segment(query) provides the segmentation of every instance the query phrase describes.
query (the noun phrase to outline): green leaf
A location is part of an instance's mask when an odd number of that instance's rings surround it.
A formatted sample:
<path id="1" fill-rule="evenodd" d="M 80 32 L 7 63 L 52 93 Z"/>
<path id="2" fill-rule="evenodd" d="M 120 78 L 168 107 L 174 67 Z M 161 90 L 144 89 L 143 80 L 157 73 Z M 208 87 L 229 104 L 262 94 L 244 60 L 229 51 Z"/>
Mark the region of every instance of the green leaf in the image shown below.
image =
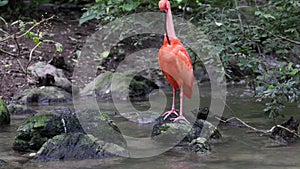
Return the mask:
<path id="1" fill-rule="evenodd" d="M 134 7 L 134 5 L 132 4 L 124 4 L 122 7 L 124 11 L 131 11 Z"/>
<path id="2" fill-rule="evenodd" d="M 62 52 L 62 44 L 57 42 L 55 43 L 56 51 L 58 52 Z"/>
<path id="3" fill-rule="evenodd" d="M 268 86 L 269 91 L 270 90 L 274 88 L 274 85 L 272 84 Z"/>
<path id="4" fill-rule="evenodd" d="M 288 70 L 292 70 L 291 69 L 293 65 L 292 61 L 291 63 L 290 61 L 288 65 Z"/>
<path id="5" fill-rule="evenodd" d="M 102 70 L 105 68 L 102 66 L 97 66 L 97 69 Z"/>
<path id="6" fill-rule="evenodd" d="M 80 25 L 87 21 L 91 20 L 96 18 L 97 16 L 96 12 L 93 10 L 89 10 L 85 12 L 81 17 L 79 21 L 79 23 Z"/>
<path id="7" fill-rule="evenodd" d="M 34 37 L 32 38 L 35 44 L 37 44 L 41 41 L 40 40 L 38 37 Z"/>
<path id="8" fill-rule="evenodd" d="M 287 73 L 289 75 L 295 75 L 300 71 L 297 69 L 293 69 L 292 71 Z"/>
<path id="9" fill-rule="evenodd" d="M 107 58 L 109 54 L 109 51 L 105 51 L 104 52 L 103 51 L 101 55 L 103 58 Z"/>
<path id="10" fill-rule="evenodd" d="M 76 53 L 77 57 L 80 57 L 81 53 L 81 50 L 77 50 Z"/>
<path id="11" fill-rule="evenodd" d="M 215 24 L 220 27 L 221 25 L 222 27 L 223 23 L 215 21 Z"/>
<path id="12" fill-rule="evenodd" d="M 7 3 L 8 5 L 8 0 L 0 0 L 0 7 L 5 6 Z"/>

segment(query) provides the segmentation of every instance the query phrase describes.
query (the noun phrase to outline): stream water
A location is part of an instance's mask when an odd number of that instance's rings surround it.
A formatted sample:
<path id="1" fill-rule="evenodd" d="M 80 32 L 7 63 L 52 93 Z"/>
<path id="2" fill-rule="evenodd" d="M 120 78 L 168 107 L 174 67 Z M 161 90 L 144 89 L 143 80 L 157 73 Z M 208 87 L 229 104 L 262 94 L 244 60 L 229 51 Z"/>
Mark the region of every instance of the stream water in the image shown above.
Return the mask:
<path id="1" fill-rule="evenodd" d="M 120 168 L 141 169 L 165 169 L 169 168 L 174 169 L 191 169 L 195 168 L 208 169 L 239 169 L 243 168 L 268 169 L 300 169 L 300 142 L 298 141 L 287 146 L 270 146 L 268 137 L 257 133 L 249 132 L 250 130 L 246 128 L 220 126 L 220 130 L 223 136 L 223 142 L 212 145 L 212 151 L 210 155 L 202 157 L 180 150 L 173 149 L 153 157 L 141 158 L 126 158 L 120 157 L 116 158 L 96 159 L 76 161 L 71 161 L 33 162 L 28 161 L 27 154 L 23 155 L 13 151 L 11 148 L 16 131 L 19 125 L 24 119 L 24 117 L 14 116 L 12 118 L 11 125 L 4 127 L 0 129 L 0 159 L 5 160 L 9 165 L 0 168 L 11 169 L 17 169 L 21 168 L 32 169 L 66 169 L 70 168 L 90 169 L 107 168 L 116 169 Z M 251 92 L 243 88 L 229 87 L 226 102 L 227 104 L 223 116 L 228 117 L 236 116 L 259 129 L 271 129 L 272 123 L 263 112 L 264 104 L 255 102 L 251 96 Z M 293 115 L 296 119 L 300 119 L 299 110 L 298 106 L 294 104 L 288 104 L 285 110 L 286 117 L 277 120 L 282 121 Z M 209 94 L 203 93 L 202 105 L 209 103 Z M 137 125 L 133 127 L 139 128 L 143 127 L 143 125 Z M 44 109 L 39 106 L 39 110 Z"/>

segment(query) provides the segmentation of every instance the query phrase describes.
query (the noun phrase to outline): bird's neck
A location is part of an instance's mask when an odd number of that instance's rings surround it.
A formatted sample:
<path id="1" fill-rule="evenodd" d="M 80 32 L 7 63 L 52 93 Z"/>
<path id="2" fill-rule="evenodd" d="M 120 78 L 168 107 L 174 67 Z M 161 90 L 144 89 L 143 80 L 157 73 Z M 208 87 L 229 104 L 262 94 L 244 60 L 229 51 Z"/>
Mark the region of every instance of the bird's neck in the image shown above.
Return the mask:
<path id="1" fill-rule="evenodd" d="M 176 38 L 174 26 L 172 17 L 171 8 L 167 11 L 166 18 L 166 20 L 167 32 L 170 39 L 174 39 Z"/>

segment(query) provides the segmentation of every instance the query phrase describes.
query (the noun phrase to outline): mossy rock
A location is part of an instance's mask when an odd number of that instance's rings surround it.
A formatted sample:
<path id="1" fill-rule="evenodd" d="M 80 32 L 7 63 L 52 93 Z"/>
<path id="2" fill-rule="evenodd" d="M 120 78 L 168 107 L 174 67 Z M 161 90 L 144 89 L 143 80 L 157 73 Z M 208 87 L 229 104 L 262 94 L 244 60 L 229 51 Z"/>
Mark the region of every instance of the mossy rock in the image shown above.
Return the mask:
<path id="1" fill-rule="evenodd" d="M 119 145 L 123 147 L 126 147 L 126 142 L 121 132 L 117 126 L 114 122 L 108 115 L 108 114 L 102 111 L 90 109 L 84 109 L 82 110 L 77 110 L 76 113 L 79 120 L 86 133 L 92 134 L 100 140 L 101 140 Z"/>
<path id="2" fill-rule="evenodd" d="M 27 119 L 19 126 L 13 145 L 13 149 L 18 151 L 27 152 L 35 151 L 39 150 L 42 145 L 48 140 L 53 137 L 60 134 L 65 133 L 84 132 L 78 120 L 75 115 L 71 114 L 65 114 L 60 116 L 51 114 L 44 114 L 40 115 L 34 116 Z"/>
<path id="3" fill-rule="evenodd" d="M 11 115 L 34 115 L 38 113 L 38 112 L 35 111 L 29 108 L 28 109 L 26 105 L 23 105 L 11 103 L 11 105 L 10 103 L 7 107 Z"/>
<path id="4" fill-rule="evenodd" d="M 72 95 L 64 90 L 60 88 L 51 86 L 44 86 L 42 87 L 30 89 L 26 89 L 16 94 L 13 98 L 13 102 L 18 104 L 35 105 L 49 105 L 59 103 L 67 103 L 72 101 Z"/>
<path id="5" fill-rule="evenodd" d="M 206 121 L 201 119 L 197 119 L 193 124 L 189 124 L 183 120 L 179 120 L 175 122 L 173 122 L 169 119 L 177 117 L 175 114 L 171 114 L 168 118 L 164 120 L 162 116 L 158 118 L 156 123 L 153 127 L 152 135 L 152 139 L 159 144 L 162 144 L 170 146 L 182 147 L 186 149 L 190 150 L 198 154 L 207 154 L 211 150 L 210 143 L 215 142 L 222 139 L 222 137 L 220 133 L 215 126 L 210 123 Z"/>
<path id="6" fill-rule="evenodd" d="M 120 146 L 109 143 L 103 143 L 99 141 L 92 136 L 87 135 L 82 133 L 67 133 L 65 134 L 58 135 L 47 141 L 37 153 L 33 160 L 37 161 L 41 161 L 62 160 L 79 160 L 88 159 L 101 158 L 117 156 L 129 156 L 126 150 Z"/>
<path id="7" fill-rule="evenodd" d="M 147 98 L 151 91 L 159 88 L 155 83 L 132 71 L 127 71 L 120 73 L 115 73 L 107 71 L 100 75 L 92 82 L 88 84 L 80 91 L 80 95 L 85 96 L 91 96 L 95 94 L 100 99 L 108 100 L 113 98 L 122 100 L 135 99 L 143 99 Z"/>
<path id="8" fill-rule="evenodd" d="M 0 126 L 3 125 L 11 124 L 10 123 L 10 114 L 6 105 L 2 99 L 0 97 Z"/>

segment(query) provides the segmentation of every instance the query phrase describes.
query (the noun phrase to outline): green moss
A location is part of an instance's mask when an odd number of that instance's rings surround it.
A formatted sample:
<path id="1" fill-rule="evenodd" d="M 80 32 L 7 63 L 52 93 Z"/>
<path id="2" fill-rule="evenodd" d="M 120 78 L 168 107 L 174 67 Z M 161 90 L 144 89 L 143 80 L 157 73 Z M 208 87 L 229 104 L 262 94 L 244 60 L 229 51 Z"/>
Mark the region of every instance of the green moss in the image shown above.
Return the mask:
<path id="1" fill-rule="evenodd" d="M 6 105 L 2 99 L 0 97 L 0 125 L 7 124 L 11 123 L 10 122 L 10 114 L 8 110 Z"/>

